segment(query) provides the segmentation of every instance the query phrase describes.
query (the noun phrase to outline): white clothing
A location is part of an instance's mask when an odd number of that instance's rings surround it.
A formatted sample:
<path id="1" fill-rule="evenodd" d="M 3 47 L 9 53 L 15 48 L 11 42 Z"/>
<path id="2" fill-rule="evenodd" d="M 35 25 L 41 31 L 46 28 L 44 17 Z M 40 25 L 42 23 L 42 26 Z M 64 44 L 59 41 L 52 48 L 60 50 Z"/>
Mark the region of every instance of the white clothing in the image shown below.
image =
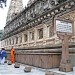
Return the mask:
<path id="1" fill-rule="evenodd" d="M 5 58 L 4 56 L 2 60 L 1 58 L 1 64 L 4 64 L 5 62 Z"/>
<path id="2" fill-rule="evenodd" d="M 1 62 L 1 57 L 0 59 L 0 64 Z"/>

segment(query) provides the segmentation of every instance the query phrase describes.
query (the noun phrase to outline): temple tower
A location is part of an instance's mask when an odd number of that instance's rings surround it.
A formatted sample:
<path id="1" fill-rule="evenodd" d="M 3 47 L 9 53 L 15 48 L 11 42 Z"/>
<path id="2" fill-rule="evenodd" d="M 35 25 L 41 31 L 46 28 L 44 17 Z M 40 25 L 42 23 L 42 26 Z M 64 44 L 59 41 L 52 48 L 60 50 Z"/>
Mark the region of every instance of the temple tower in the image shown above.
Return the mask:
<path id="1" fill-rule="evenodd" d="M 9 8 L 7 15 L 6 23 L 11 21 L 21 10 L 22 12 L 23 6 L 22 0 L 11 0 Z"/>

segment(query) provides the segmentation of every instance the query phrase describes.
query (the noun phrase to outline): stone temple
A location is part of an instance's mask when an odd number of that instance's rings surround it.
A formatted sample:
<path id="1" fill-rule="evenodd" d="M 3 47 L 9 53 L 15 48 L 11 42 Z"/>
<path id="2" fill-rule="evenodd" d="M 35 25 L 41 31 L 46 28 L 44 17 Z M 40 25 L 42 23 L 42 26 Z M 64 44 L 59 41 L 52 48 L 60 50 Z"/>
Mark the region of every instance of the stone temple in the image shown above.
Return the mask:
<path id="1" fill-rule="evenodd" d="M 8 53 L 8 59 L 10 59 L 10 51 L 13 45 L 14 49 L 15 47 L 16 54 L 15 56 L 16 62 L 22 63 L 38 67 L 45 68 L 54 68 L 59 67 L 61 58 L 61 41 L 57 36 L 56 32 L 54 32 L 54 18 L 56 17 L 60 18 L 64 20 L 72 20 L 74 23 L 74 35 L 75 33 L 75 0 L 29 0 L 27 6 L 24 8 L 23 9 L 22 0 L 11 0 L 11 1 L 8 12 L 6 22 L 6 26 L 4 28 L 4 34 L 1 43 L 3 48 L 4 47 Z M 72 65 L 75 66 L 75 36 L 73 36 L 69 41 L 69 50 L 70 54 L 69 54 Z"/>

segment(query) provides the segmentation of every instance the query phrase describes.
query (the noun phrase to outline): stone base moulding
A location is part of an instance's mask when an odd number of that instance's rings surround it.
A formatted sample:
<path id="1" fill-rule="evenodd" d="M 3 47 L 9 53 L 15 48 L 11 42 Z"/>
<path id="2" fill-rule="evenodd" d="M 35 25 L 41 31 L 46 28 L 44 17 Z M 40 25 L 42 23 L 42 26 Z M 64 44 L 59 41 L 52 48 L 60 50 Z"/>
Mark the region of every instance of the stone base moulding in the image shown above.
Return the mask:
<path id="1" fill-rule="evenodd" d="M 64 64 L 61 64 L 59 67 L 59 71 L 68 72 L 69 72 L 73 71 L 73 67 L 72 64 L 68 63 Z"/>

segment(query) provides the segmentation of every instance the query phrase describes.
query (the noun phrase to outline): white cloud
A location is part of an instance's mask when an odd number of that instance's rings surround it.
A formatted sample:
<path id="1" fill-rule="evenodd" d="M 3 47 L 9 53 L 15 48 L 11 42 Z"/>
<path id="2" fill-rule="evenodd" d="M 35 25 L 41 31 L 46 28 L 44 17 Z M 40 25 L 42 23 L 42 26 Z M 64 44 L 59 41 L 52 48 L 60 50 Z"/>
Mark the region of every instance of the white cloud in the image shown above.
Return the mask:
<path id="1" fill-rule="evenodd" d="M 7 0 L 7 7 L 2 8 L 4 9 L 0 8 L 0 29 L 4 29 L 5 24 L 6 22 L 6 18 L 9 6 L 11 0 Z M 29 0 L 23 0 L 23 1 L 24 8 L 26 4 L 27 6 L 28 1 Z"/>

